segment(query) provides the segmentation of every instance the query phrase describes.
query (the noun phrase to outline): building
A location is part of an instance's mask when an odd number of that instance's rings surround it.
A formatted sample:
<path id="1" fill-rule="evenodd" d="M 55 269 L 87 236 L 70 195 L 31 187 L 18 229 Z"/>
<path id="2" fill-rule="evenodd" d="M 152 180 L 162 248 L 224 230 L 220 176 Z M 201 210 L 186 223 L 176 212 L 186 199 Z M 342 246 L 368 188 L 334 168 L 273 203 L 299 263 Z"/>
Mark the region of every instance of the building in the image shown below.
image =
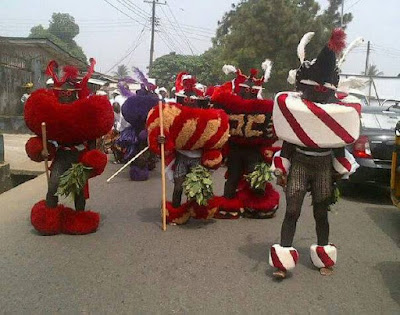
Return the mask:
<path id="1" fill-rule="evenodd" d="M 45 70 L 49 61 L 55 59 L 61 67 L 66 64 L 76 66 L 79 70 L 87 70 L 87 63 L 76 58 L 48 39 L 40 38 L 0 37 L 0 130 L 10 132 L 27 132 L 23 117 L 23 106 L 21 98 L 25 91 L 23 87 L 27 82 L 33 82 L 33 89 L 44 87 L 48 78 L 45 74 Z"/>

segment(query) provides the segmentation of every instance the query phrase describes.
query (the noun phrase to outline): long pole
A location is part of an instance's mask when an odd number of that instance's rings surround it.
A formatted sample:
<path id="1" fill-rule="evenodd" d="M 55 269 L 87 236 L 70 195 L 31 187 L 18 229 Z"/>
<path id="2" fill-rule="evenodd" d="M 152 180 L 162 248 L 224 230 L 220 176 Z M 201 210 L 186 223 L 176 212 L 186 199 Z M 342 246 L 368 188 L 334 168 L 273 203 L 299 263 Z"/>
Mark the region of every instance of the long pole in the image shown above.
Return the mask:
<path id="1" fill-rule="evenodd" d="M 41 125 L 42 135 L 42 139 L 43 151 L 44 157 L 45 155 L 44 161 L 46 176 L 48 184 L 49 184 L 50 177 L 49 172 L 48 157 L 47 138 L 46 123 L 44 122 L 43 121 Z"/>
<path id="2" fill-rule="evenodd" d="M 343 23 L 344 9 L 344 1 L 346 0 L 342 0 L 341 11 L 341 28 L 343 28 Z"/>
<path id="3" fill-rule="evenodd" d="M 110 177 L 108 178 L 106 182 L 108 183 L 121 172 L 129 165 L 138 158 L 150 148 L 147 146 L 142 150 L 135 156 L 124 165 L 116 172 Z"/>
<path id="4" fill-rule="evenodd" d="M 166 188 L 165 167 L 165 153 L 164 144 L 163 142 L 159 145 L 161 145 L 161 168 L 162 190 L 162 231 L 166 231 Z M 159 108 L 160 130 L 160 136 L 164 138 L 163 119 L 163 114 L 162 101 L 159 101 L 159 105 L 158 103 Z"/>
<path id="5" fill-rule="evenodd" d="M 147 1 L 146 0 L 143 2 L 147 3 L 151 3 L 152 5 L 152 10 L 151 25 L 152 23 L 151 32 L 151 38 L 150 51 L 149 70 L 150 71 L 153 64 L 154 52 L 155 31 L 156 21 L 156 6 L 157 4 L 166 5 L 166 2 L 162 3 L 159 2 L 159 0 L 155 0 Z"/>
<path id="6" fill-rule="evenodd" d="M 367 46 L 367 53 L 366 57 L 365 70 L 365 75 L 367 75 L 369 65 L 370 49 L 370 41 L 368 41 Z"/>
<path id="7" fill-rule="evenodd" d="M 370 49 L 370 41 L 368 41 L 367 46 L 367 51 L 365 67 L 365 74 L 367 77 L 369 65 Z M 369 78 L 369 90 L 368 101 L 370 105 L 371 103 L 370 104 L 371 93 L 372 78 L 370 75 Z"/>
<path id="8" fill-rule="evenodd" d="M 155 25 L 155 16 L 156 0 L 153 0 L 152 5 L 152 21 L 151 38 L 150 54 L 149 71 L 152 68 L 154 51 L 154 43 Z"/>

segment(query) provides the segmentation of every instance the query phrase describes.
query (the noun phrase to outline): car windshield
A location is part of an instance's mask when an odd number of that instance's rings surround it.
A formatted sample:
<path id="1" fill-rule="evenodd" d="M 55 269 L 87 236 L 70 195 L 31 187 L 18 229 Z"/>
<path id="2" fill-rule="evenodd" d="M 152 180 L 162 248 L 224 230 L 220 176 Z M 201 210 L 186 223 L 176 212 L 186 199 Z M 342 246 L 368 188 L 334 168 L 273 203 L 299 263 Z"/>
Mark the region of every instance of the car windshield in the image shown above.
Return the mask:
<path id="1" fill-rule="evenodd" d="M 375 129 L 390 130 L 394 130 L 397 123 L 400 119 L 400 113 L 391 111 L 381 111 L 383 112 L 363 113 L 361 115 L 361 124 L 364 129 Z"/>

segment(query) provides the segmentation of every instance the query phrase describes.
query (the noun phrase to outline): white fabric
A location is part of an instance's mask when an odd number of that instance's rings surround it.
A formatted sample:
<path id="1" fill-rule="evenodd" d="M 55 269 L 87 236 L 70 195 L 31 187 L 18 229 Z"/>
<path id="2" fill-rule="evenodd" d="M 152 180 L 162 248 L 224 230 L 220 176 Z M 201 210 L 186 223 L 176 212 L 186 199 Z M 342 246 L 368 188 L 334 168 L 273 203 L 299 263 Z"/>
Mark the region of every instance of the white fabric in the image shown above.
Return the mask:
<path id="1" fill-rule="evenodd" d="M 291 251 L 298 251 L 293 247 L 283 247 L 279 244 L 275 244 L 271 246 L 276 249 L 275 250 L 275 251 L 280 261 L 286 270 L 291 270 L 295 268 L 296 264 L 291 253 Z M 269 265 L 276 268 L 279 266 L 274 266 L 271 255 L 271 251 L 270 250 L 269 257 Z"/>
<path id="2" fill-rule="evenodd" d="M 336 156 L 333 160 L 333 166 L 336 171 L 340 174 L 345 175 L 341 178 L 344 179 L 348 179 L 351 174 L 355 173 L 355 172 L 358 168 L 360 166 L 356 161 L 353 155 L 346 149 L 345 150 L 345 157 L 347 160 L 351 165 L 351 169 L 349 172 L 336 158 Z"/>
<path id="3" fill-rule="evenodd" d="M 327 266 L 322 262 L 322 261 L 317 254 L 316 249 L 319 245 L 313 244 L 310 248 L 310 255 L 313 265 L 318 268 L 323 268 Z M 331 260 L 336 264 L 337 258 L 337 250 L 335 246 L 331 245 L 325 245 L 327 246 L 323 246 L 324 250 Z"/>
<path id="4" fill-rule="evenodd" d="M 114 111 L 114 129 L 120 132 L 124 130 L 126 128 L 130 126 L 130 124 L 126 121 L 121 113 L 115 113 Z"/>
<path id="5" fill-rule="evenodd" d="M 180 153 L 190 158 L 200 158 L 202 155 L 202 150 L 176 150 Z"/>
<path id="6" fill-rule="evenodd" d="M 278 103 L 278 97 L 282 94 L 288 94 L 286 101 L 287 108 L 292 114 L 296 120 L 311 139 L 321 148 L 338 148 L 348 145 L 320 120 L 316 115 L 311 112 L 303 102 L 301 98 L 301 94 L 297 92 L 283 92 L 276 95 L 273 113 L 274 126 L 276 133 L 279 138 L 296 145 L 305 146 L 295 133 L 283 114 L 280 109 Z M 360 118 L 358 113 L 354 108 L 337 104 L 325 104 L 313 103 L 322 109 L 326 112 L 333 118 L 355 139 L 359 138 L 360 126 Z"/>
<path id="7" fill-rule="evenodd" d="M 286 174 L 288 174 L 290 169 L 291 164 L 289 160 L 286 158 L 280 156 L 281 152 L 281 149 L 274 154 L 272 161 L 272 164 L 270 168 L 270 169 L 273 173 L 277 168 L 274 162 L 275 162 L 275 158 L 279 158 L 278 157 L 282 159 L 282 162 L 283 166 L 285 169 Z"/>

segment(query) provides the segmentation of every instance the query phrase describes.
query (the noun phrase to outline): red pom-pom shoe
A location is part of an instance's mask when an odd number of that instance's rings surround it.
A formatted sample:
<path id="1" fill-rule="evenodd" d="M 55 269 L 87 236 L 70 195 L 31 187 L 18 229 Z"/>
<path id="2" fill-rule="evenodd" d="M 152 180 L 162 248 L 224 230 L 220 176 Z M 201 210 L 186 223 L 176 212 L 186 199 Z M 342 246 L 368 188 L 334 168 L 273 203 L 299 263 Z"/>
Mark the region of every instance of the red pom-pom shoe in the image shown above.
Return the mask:
<path id="1" fill-rule="evenodd" d="M 43 235 L 54 235 L 62 233 L 62 219 L 64 207 L 60 205 L 54 208 L 50 208 L 46 206 L 46 201 L 42 200 L 34 205 L 31 211 L 31 223 L 38 232 Z"/>
<path id="2" fill-rule="evenodd" d="M 100 216 L 98 213 L 90 211 L 76 211 L 72 209 L 65 207 L 63 213 L 63 221 L 62 232 L 65 234 L 81 235 L 88 234 L 95 232 L 98 228 L 100 220 Z"/>

